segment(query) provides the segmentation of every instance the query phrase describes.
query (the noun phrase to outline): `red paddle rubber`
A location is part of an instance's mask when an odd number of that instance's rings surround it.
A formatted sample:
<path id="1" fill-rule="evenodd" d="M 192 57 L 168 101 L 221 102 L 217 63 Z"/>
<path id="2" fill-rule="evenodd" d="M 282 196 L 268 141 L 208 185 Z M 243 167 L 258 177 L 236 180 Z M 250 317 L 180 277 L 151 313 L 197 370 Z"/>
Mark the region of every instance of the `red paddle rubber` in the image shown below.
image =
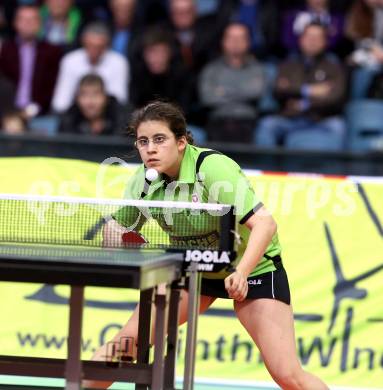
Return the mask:
<path id="1" fill-rule="evenodd" d="M 138 246 L 147 243 L 146 239 L 139 233 L 138 233 L 134 231 L 130 231 L 122 234 L 122 242 L 127 246 Z"/>

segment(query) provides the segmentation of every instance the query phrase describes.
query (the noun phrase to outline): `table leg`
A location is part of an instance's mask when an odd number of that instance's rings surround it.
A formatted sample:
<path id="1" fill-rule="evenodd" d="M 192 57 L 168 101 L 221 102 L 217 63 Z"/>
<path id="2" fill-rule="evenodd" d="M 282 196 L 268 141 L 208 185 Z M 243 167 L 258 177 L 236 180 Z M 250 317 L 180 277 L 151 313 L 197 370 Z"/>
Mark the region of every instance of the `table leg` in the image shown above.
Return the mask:
<path id="1" fill-rule="evenodd" d="M 149 363 L 150 345 L 151 319 L 152 302 L 154 289 L 152 288 L 140 292 L 139 315 L 139 324 L 137 344 L 137 363 Z M 145 385 L 136 384 L 135 387 L 136 390 L 147 390 L 149 386 Z"/>
<path id="2" fill-rule="evenodd" d="M 179 313 L 180 289 L 171 289 L 169 308 L 168 332 L 167 345 L 167 352 L 165 360 L 165 390 L 175 389 L 175 376 L 177 352 L 178 329 Z"/>
<path id="3" fill-rule="evenodd" d="M 196 347 L 197 329 L 200 300 L 201 278 L 201 273 L 197 271 L 197 263 L 191 262 L 191 270 L 189 278 L 189 296 L 188 309 L 187 330 L 186 343 L 185 358 L 184 379 L 183 390 L 193 390 L 194 381 L 195 361 Z"/>
<path id="4" fill-rule="evenodd" d="M 82 317 L 83 315 L 84 290 L 84 286 L 71 286 L 70 293 L 69 318 L 68 347 L 66 367 L 65 369 L 66 385 L 66 390 L 81 390 L 82 373 L 81 352 Z"/>
<path id="5" fill-rule="evenodd" d="M 153 372 L 151 390 L 164 390 L 164 379 L 165 357 L 165 343 L 169 305 L 169 295 L 170 289 L 169 285 L 161 285 L 156 288 L 155 301 L 156 314 L 155 323 L 155 343 L 153 367 Z"/>

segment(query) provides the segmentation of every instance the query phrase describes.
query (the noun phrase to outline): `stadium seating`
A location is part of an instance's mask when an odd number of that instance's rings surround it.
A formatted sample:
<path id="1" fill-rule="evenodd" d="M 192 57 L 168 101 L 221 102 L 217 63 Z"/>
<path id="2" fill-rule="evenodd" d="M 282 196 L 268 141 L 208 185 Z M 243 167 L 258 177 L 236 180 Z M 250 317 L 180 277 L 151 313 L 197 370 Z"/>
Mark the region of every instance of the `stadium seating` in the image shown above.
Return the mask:
<path id="1" fill-rule="evenodd" d="M 380 149 L 383 139 L 383 101 L 380 100 L 365 99 L 361 100 L 352 101 L 348 103 L 345 110 L 345 114 L 348 132 L 347 140 L 348 148 L 352 151 L 364 151 Z"/>

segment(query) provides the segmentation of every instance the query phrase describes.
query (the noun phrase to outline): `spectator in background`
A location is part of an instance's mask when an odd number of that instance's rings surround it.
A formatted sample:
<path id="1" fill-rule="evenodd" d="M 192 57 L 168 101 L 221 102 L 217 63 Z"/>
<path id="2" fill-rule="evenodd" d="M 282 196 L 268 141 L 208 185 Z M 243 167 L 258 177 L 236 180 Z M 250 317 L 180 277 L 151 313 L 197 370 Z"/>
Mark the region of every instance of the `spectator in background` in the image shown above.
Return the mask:
<path id="1" fill-rule="evenodd" d="M 14 104 L 15 102 L 15 90 L 13 84 L 8 80 L 0 73 L 0 119 L 1 119 L 3 115 L 7 112 L 13 111 L 15 108 Z"/>
<path id="2" fill-rule="evenodd" d="M 329 0 L 305 0 L 305 7 L 303 8 L 287 10 L 284 15 L 281 33 L 281 39 L 285 48 L 289 51 L 298 50 L 298 37 L 301 35 L 307 24 L 314 22 L 316 22 L 326 26 L 328 33 L 328 48 L 331 50 L 340 50 L 339 44 L 343 41 L 344 29 L 344 16 L 340 13 L 335 13 L 330 11 Z"/>
<path id="3" fill-rule="evenodd" d="M 51 44 L 58 45 L 66 49 L 72 46 L 76 43 L 82 20 L 82 16 L 80 10 L 73 5 L 73 0 L 45 0 L 40 12 L 42 20 L 42 24 L 40 32 L 40 36 Z"/>
<path id="4" fill-rule="evenodd" d="M 12 21 L 14 20 L 14 16 L 17 5 L 21 5 L 21 2 L 11 1 L 6 1 L 4 0 L 0 2 L 0 46 L 1 44 L 1 39 L 6 38 L 12 37 L 14 32 L 12 28 Z"/>
<path id="5" fill-rule="evenodd" d="M 14 135 L 20 135 L 26 133 L 28 130 L 28 124 L 24 114 L 22 112 L 15 110 L 6 112 L 1 119 L 1 131 L 3 134 Z"/>
<path id="6" fill-rule="evenodd" d="M 75 100 L 75 102 L 70 109 L 60 117 L 59 132 L 66 133 L 71 133 L 95 135 L 108 135 L 120 133 L 127 119 L 123 108 L 114 97 L 108 96 L 102 78 L 97 75 L 90 74 L 83 77 L 80 81 Z"/>
<path id="7" fill-rule="evenodd" d="M 137 9 L 136 15 L 138 20 L 137 19 L 137 23 L 143 28 L 150 26 L 157 25 L 166 22 L 168 19 L 168 4 L 169 0 L 146 0 L 144 1 L 137 1 L 136 5 Z"/>
<path id="8" fill-rule="evenodd" d="M 199 83 L 200 99 L 202 103 L 211 109 L 207 127 L 208 139 L 213 141 L 250 142 L 257 115 L 257 104 L 266 87 L 264 68 L 250 53 L 250 36 L 248 28 L 244 25 L 239 23 L 231 23 L 226 27 L 222 41 L 222 56 L 205 67 L 202 72 Z"/>
<path id="9" fill-rule="evenodd" d="M 129 58 L 130 48 L 134 35 L 135 31 L 134 31 L 136 7 L 137 0 L 109 0 L 109 6 L 112 15 L 111 28 L 112 32 L 111 45 L 111 49 Z"/>
<path id="10" fill-rule="evenodd" d="M 354 43 L 357 50 L 353 53 L 352 60 L 357 65 L 373 68 L 380 67 L 383 62 L 383 0 L 356 0 L 347 17 L 346 34 Z"/>
<path id="11" fill-rule="evenodd" d="M 368 91 L 374 83 L 373 79 L 378 74 L 382 67 L 383 61 L 383 0 L 356 0 L 352 6 L 346 20 L 346 36 L 354 42 L 355 50 L 350 57 L 350 63 L 354 66 L 352 74 L 351 87 L 351 98 L 356 99 L 365 98 Z"/>
<path id="12" fill-rule="evenodd" d="M 275 96 L 279 100 L 281 107 L 280 115 L 266 117 L 260 122 L 256 135 L 256 143 L 261 146 L 272 147 L 279 145 L 286 145 L 295 149 L 299 146 L 289 144 L 289 136 L 298 131 L 302 134 L 320 134 L 327 141 L 320 145 L 308 140 L 303 148 L 310 149 L 341 149 L 344 144 L 345 128 L 344 121 L 338 116 L 341 112 L 345 97 L 346 89 L 346 83 L 345 70 L 333 55 L 328 55 L 326 51 L 327 45 L 327 30 L 323 25 L 316 23 L 308 24 L 301 34 L 299 42 L 300 54 L 294 56 L 280 65 L 275 88 Z"/>
<path id="13" fill-rule="evenodd" d="M 14 26 L 16 33 L 16 38 L 4 41 L 0 53 L 0 70 L 7 79 L 14 84 L 16 91 L 15 106 L 27 114 L 41 114 L 47 112 L 50 106 L 53 91 L 57 76 L 61 52 L 59 48 L 38 39 L 38 35 L 41 25 L 39 10 L 38 6 L 28 5 L 22 5 L 17 8 L 14 20 Z"/>
<path id="14" fill-rule="evenodd" d="M 110 35 L 109 31 L 105 25 L 97 21 L 86 26 L 82 33 L 82 48 L 70 52 L 65 55 L 61 61 L 58 79 L 55 89 L 52 105 L 53 109 L 57 112 L 62 112 L 68 109 L 73 103 L 79 80 L 85 75 L 91 73 L 97 74 L 101 76 L 105 84 L 106 91 L 117 99 L 122 104 L 126 103 L 127 97 L 129 78 L 129 64 L 126 58 L 120 54 L 109 49 L 110 39 Z"/>
<path id="15" fill-rule="evenodd" d="M 1 4 L 0 7 L 0 43 L 1 45 L 1 40 L 8 32 L 8 27 L 6 14 L 6 10 L 4 4 Z"/>
<path id="16" fill-rule="evenodd" d="M 231 7 L 226 6 L 231 4 L 226 0 L 220 3 L 222 6 L 218 14 L 212 14 L 198 18 L 196 6 L 194 0 L 169 0 L 169 8 L 170 28 L 174 33 L 183 62 L 196 75 L 208 61 L 212 59 L 219 50 L 219 41 L 223 31 L 229 19 Z"/>
<path id="17" fill-rule="evenodd" d="M 332 10 L 346 14 L 349 10 L 353 4 L 354 1 L 346 0 L 330 0 L 330 5 Z"/>
<path id="18" fill-rule="evenodd" d="M 143 36 L 141 48 L 141 56 L 132 68 L 132 78 L 130 94 L 130 100 L 134 107 L 140 107 L 157 98 L 165 98 L 177 103 L 187 113 L 190 106 L 193 93 L 192 88 L 192 78 L 189 72 L 176 55 L 174 47 L 175 43 L 172 35 L 170 32 L 159 27 L 152 27 L 147 30 Z"/>
<path id="19" fill-rule="evenodd" d="M 107 0 L 75 0 L 76 7 L 78 7 L 81 13 L 84 20 L 85 24 L 87 24 L 92 21 L 102 21 L 106 22 L 106 21 L 109 16 L 107 4 Z"/>
<path id="20" fill-rule="evenodd" d="M 275 0 L 232 0 L 234 7 L 233 15 L 232 19 L 246 25 L 249 29 L 251 36 L 251 48 L 258 59 L 270 59 L 270 58 L 282 56 L 282 52 L 280 42 L 280 29 L 281 19 L 279 11 L 279 6 Z"/>

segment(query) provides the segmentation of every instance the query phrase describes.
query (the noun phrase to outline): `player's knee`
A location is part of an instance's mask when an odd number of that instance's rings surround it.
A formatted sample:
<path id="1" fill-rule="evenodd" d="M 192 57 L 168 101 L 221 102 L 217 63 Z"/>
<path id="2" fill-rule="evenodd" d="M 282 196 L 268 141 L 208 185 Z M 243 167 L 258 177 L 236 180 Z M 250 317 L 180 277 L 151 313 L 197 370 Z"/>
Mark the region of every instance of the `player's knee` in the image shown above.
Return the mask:
<path id="1" fill-rule="evenodd" d="M 304 389 L 304 374 L 303 370 L 299 369 L 293 369 L 285 367 L 287 368 L 280 369 L 276 372 L 271 373 L 273 378 L 282 389 L 287 390 L 300 390 Z"/>

